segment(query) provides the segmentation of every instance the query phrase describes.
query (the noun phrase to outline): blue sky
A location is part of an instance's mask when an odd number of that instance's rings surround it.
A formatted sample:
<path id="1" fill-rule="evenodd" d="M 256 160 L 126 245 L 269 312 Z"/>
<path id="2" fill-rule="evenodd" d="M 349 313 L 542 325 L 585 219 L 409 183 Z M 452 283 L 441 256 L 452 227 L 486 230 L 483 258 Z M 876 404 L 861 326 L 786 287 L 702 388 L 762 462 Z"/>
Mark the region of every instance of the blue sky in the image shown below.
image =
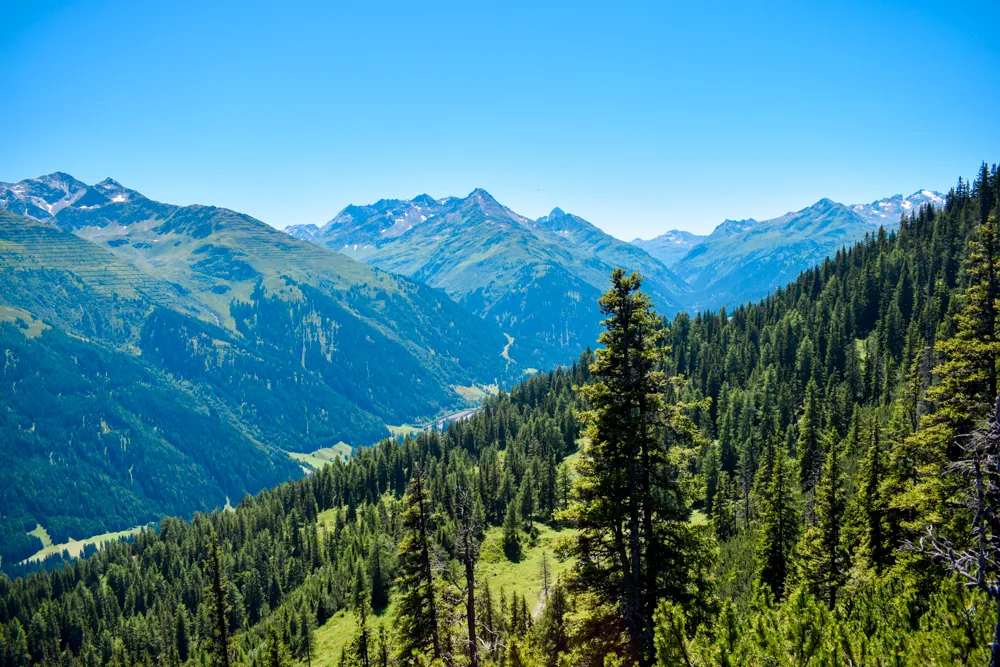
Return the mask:
<path id="1" fill-rule="evenodd" d="M 985 160 L 1000 161 L 1000 2 L 860 2 L 771 4 L 702 2 L 608 3 L 288 3 L 276 4 L 173 2 L 7 3 L 0 41 L 0 67 L 4 73 L 0 182 L 62 170 L 90 183 L 110 176 L 163 202 L 219 204 L 248 213 L 274 225 L 325 222 L 345 205 L 393 197 L 464 195 L 479 186 L 521 214 L 537 217 L 560 205 L 622 238 L 649 237 L 674 227 L 706 233 L 724 218 L 772 217 L 828 197 L 851 204 L 923 188 L 946 189 Z"/>

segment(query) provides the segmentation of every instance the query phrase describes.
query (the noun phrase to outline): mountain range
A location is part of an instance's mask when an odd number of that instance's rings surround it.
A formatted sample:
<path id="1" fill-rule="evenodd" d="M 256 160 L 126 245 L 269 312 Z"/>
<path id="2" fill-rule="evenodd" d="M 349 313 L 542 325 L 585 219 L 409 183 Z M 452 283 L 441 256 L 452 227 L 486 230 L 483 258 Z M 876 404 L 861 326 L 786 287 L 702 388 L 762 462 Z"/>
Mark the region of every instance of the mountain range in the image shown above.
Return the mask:
<path id="1" fill-rule="evenodd" d="M 533 221 L 498 203 L 487 191 L 478 188 L 466 197 L 437 199 L 423 194 L 411 200 L 383 200 L 367 206 L 348 206 L 322 227 L 296 226 L 285 229 L 290 235 L 342 253 L 376 267 L 443 289 L 451 298 L 513 338 L 508 355 L 525 367 L 544 368 L 569 360 L 595 341 L 600 324 L 597 298 L 606 287 L 610 272 L 616 265 L 643 272 L 646 288 L 662 314 L 672 315 L 684 309 L 688 291 L 684 282 L 648 253 L 611 236 L 581 218 L 554 209 L 551 214 Z"/>
<path id="2" fill-rule="evenodd" d="M 692 310 L 735 306 L 757 300 L 794 279 L 799 273 L 881 227 L 891 229 L 898 225 L 902 215 L 915 213 L 920 207 L 928 205 L 939 207 L 944 204 L 944 195 L 930 190 L 920 190 L 908 196 L 896 195 L 866 204 L 848 206 L 824 198 L 809 207 L 761 222 L 754 219 L 725 220 L 708 235 L 698 235 L 674 229 L 650 240 L 636 239 L 631 242 L 668 266 L 689 285 L 691 295 L 686 303 Z"/>
<path id="3" fill-rule="evenodd" d="M 650 240 L 620 241 L 582 218 L 555 207 L 550 214 L 533 220 L 502 205 L 480 188 L 466 197 L 433 198 L 425 193 L 411 200 L 382 200 L 366 206 L 349 205 L 324 225 L 297 225 L 286 228 L 288 234 L 444 290 L 459 303 L 500 326 L 514 341 L 509 352 L 525 365 L 541 368 L 566 359 L 566 353 L 593 339 L 597 314 L 586 301 L 604 288 L 609 269 L 618 266 L 644 274 L 644 287 L 662 314 L 735 306 L 759 299 L 795 278 L 799 273 L 883 226 L 892 229 L 904 215 L 927 205 L 942 206 L 944 199 L 938 192 L 923 189 L 907 197 L 897 195 L 866 204 L 849 206 L 824 199 L 806 208 L 769 220 L 725 220 L 708 236 L 675 229 Z"/>
<path id="4" fill-rule="evenodd" d="M 0 490 L 0 511 L 0 558 L 18 560 L 39 548 L 28 532 L 40 523 L 56 541 L 137 525 L 160 517 L 214 507 L 301 473 L 292 457 L 339 444 L 366 445 L 388 435 L 387 426 L 429 420 L 461 408 L 488 386 L 505 386 L 525 373 L 569 362 L 597 340 L 602 316 L 598 302 L 614 266 L 637 271 L 661 316 L 756 300 L 830 254 L 921 205 L 941 203 L 932 191 L 850 207 L 828 200 L 772 220 L 727 220 L 706 237 L 673 231 L 650 241 L 627 243 L 558 208 L 534 220 L 513 211 L 479 188 L 465 197 L 420 197 L 347 207 L 323 225 L 292 226 L 282 232 L 245 214 L 210 206 L 159 203 L 109 178 L 90 186 L 62 172 L 0 186 L 0 337 L 7 352 L 0 392 L 8 409 L 0 418 Z M 27 488 L 11 476 L 29 477 Z"/>
<path id="5" fill-rule="evenodd" d="M 363 446 L 389 435 L 386 425 L 425 419 L 468 405 L 461 389 L 497 383 L 520 371 L 501 356 L 507 342 L 499 329 L 457 305 L 442 292 L 291 237 L 249 216 L 210 206 L 176 206 L 153 201 L 111 180 L 90 187 L 64 173 L 0 187 L 0 326 L 7 351 L 0 391 L 5 406 L 0 425 L 0 558 L 21 559 L 41 544 L 8 539 L 42 524 L 57 542 L 141 524 L 162 516 L 215 507 L 302 473 L 288 452 L 309 452 L 342 442 Z M 32 484 L 15 483 L 18 476 L 30 478 Z"/>

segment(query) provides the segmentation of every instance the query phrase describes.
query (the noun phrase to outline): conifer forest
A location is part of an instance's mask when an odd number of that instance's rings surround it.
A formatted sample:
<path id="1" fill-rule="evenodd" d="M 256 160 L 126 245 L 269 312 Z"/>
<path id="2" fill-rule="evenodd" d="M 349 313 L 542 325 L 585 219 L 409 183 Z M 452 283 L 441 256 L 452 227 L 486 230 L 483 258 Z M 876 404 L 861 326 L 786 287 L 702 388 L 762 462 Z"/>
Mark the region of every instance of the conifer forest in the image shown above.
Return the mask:
<path id="1" fill-rule="evenodd" d="M 667 317 L 656 312 L 640 274 L 615 268 L 599 301 L 600 335 L 574 363 L 536 372 L 486 398 L 471 416 L 355 448 L 352 455 L 238 500 L 225 510 L 164 518 L 152 527 L 72 561 L 58 557 L 40 567 L 9 567 L 0 578 L 0 667 L 56 666 L 285 667 L 611 667 L 1000 665 L 1000 168 L 984 164 L 971 180 L 959 179 L 940 205 L 927 204 L 903 215 L 898 226 L 869 233 L 758 302 Z M 541 583 L 537 599 L 499 581 L 516 566 Z M 335 622 L 348 629 L 333 649 L 328 630 Z M 0 340 L 15 335 L 15 323 L 0 323 Z"/>

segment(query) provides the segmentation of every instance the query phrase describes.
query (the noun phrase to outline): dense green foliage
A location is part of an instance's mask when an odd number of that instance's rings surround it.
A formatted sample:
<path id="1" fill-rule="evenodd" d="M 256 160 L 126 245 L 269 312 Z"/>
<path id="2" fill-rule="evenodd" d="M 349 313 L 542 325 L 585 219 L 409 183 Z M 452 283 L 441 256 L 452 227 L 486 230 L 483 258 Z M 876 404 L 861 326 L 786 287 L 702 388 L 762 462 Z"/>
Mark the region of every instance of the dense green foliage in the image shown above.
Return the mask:
<path id="1" fill-rule="evenodd" d="M 713 622 L 677 629 L 684 619 L 673 606 L 661 615 L 662 644 L 689 664 L 880 664 L 891 657 L 902 664 L 963 664 L 983 660 L 996 618 L 993 602 L 966 588 L 906 543 L 918 544 L 926 526 L 933 524 L 960 550 L 967 543 L 972 515 L 964 496 L 970 482 L 954 466 L 964 456 L 956 441 L 987 417 L 996 397 L 1000 246 L 996 234 L 1000 173 L 985 166 L 971 185 L 960 180 L 942 209 L 924 208 L 903 219 L 897 233 L 882 232 L 833 257 L 761 303 L 725 312 L 678 317 L 670 331 L 671 370 L 690 378 L 692 397 L 713 399 L 697 420 L 707 440 L 699 464 L 722 553 L 718 579 L 730 602 Z"/>
<path id="2" fill-rule="evenodd" d="M 998 613 L 994 602 L 928 557 L 918 542 L 929 524 L 956 549 L 976 548 L 970 535 L 996 535 L 996 489 L 971 495 L 988 508 L 972 510 L 969 477 L 959 473 L 962 437 L 984 422 L 996 399 L 1000 326 L 999 170 L 985 167 L 971 185 L 960 181 L 941 210 L 925 208 L 902 220 L 898 233 L 872 235 L 758 304 L 664 322 L 651 312 L 638 277 L 618 272 L 599 305 L 606 316 L 601 350 L 570 369 L 539 375 L 490 400 L 469 420 L 398 442 L 389 439 L 305 478 L 244 499 L 234 511 L 197 516 L 190 524 L 172 518 L 128 544 L 116 545 L 55 572 L 0 582 L 0 641 L 7 664 L 276 664 L 312 658 L 312 630 L 349 608 L 358 622 L 354 639 L 325 660 L 347 665 L 791 665 L 956 665 L 985 663 Z M 521 558 L 541 522 L 573 526 L 555 551 L 565 571 L 535 602 L 476 577 L 476 558 Z M 491 526 L 496 543 L 481 542 Z"/>
<path id="3" fill-rule="evenodd" d="M 104 532 L 108 526 L 138 526 L 167 515 L 188 515 L 193 510 L 209 510 L 248 492 L 255 492 L 295 476 L 295 468 L 282 453 L 265 447 L 246 447 L 245 437 L 226 422 L 203 410 L 198 402 L 130 356 L 115 354 L 52 329 L 35 338 L 26 338 L 13 324 L 0 324 L 0 345 L 6 352 L 6 361 L 0 373 L 0 432 L 4 433 L 0 457 L 0 505 L 13 537 L 35 528 L 38 517 L 45 517 L 45 526 L 55 542 Z M 42 544 L 21 544 L 15 539 L 3 540 L 5 561 L 9 565 L 36 552 Z"/>
<path id="4" fill-rule="evenodd" d="M 172 518 L 161 522 L 158 532 L 145 532 L 129 544 L 114 545 L 59 570 L 14 580 L 0 578 L 0 645 L 10 664 L 175 664 L 210 659 L 222 633 L 212 617 L 219 599 L 210 592 L 217 584 L 225 589 L 225 632 L 232 635 L 238 662 L 263 666 L 273 651 L 304 659 L 311 629 L 326 622 L 337 610 L 358 605 L 360 593 L 380 610 L 388 603 L 394 580 L 407 581 L 409 545 L 415 542 L 438 554 L 431 582 L 448 599 L 455 598 L 449 564 L 457 557 L 455 512 L 463 488 L 472 491 L 484 523 L 499 524 L 509 507 L 528 494 L 538 499 L 535 520 L 549 521 L 564 504 L 557 469 L 579 436 L 572 385 L 586 381 L 586 364 L 563 371 L 538 375 L 507 394 L 487 400 L 480 413 L 439 433 L 432 431 L 404 441 L 387 440 L 360 451 L 347 465 L 337 462 L 300 481 L 287 483 L 243 501 L 233 511 L 197 515 L 190 524 Z M 414 538 L 413 494 L 403 496 L 418 466 L 422 469 L 427 516 L 435 515 L 436 528 L 429 543 Z M 213 542 L 219 543 L 220 583 L 215 582 Z M 374 631 L 370 644 L 373 657 L 378 649 Z M 451 612 L 440 611 L 443 619 L 451 620 Z M 277 636 L 277 646 L 268 640 L 269 633 Z M 528 528 L 521 516 L 518 531 Z"/>

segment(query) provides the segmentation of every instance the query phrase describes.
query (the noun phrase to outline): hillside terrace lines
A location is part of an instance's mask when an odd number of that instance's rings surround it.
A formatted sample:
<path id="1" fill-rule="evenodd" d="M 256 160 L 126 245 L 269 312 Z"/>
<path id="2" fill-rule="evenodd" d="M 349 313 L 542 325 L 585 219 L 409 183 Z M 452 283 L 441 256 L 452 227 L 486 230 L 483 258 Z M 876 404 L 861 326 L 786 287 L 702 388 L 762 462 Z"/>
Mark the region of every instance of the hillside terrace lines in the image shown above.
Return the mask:
<path id="1" fill-rule="evenodd" d="M 0 248 L 3 265 L 18 268 L 41 268 L 65 271 L 76 276 L 89 286 L 103 292 L 131 299 L 146 298 L 156 303 L 178 305 L 178 288 L 145 274 L 126 263 L 118 260 L 110 253 L 94 245 L 70 235 L 37 225 L 20 226 L 0 223 L 0 239 L 5 242 Z"/>

